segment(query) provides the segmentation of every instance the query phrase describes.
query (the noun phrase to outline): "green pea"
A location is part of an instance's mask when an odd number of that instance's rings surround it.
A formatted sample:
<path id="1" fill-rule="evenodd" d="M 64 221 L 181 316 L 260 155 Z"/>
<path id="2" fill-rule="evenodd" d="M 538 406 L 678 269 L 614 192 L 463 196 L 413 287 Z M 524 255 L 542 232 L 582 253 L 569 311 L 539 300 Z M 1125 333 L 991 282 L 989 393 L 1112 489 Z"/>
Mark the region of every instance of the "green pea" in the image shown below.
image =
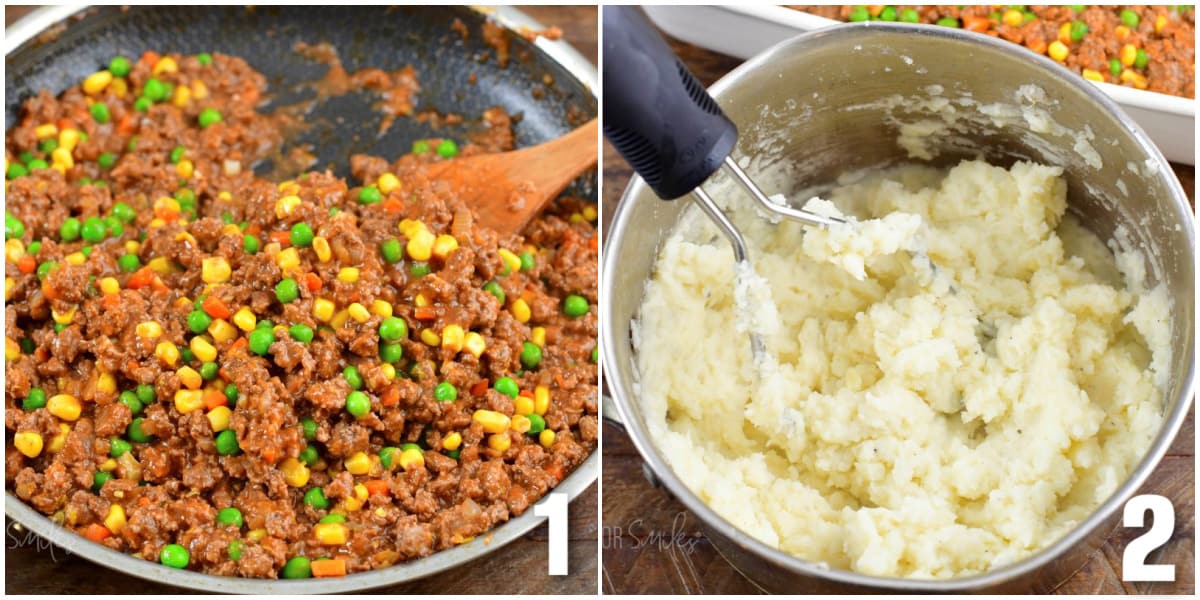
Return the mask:
<path id="1" fill-rule="evenodd" d="M 106 237 L 107 227 L 104 221 L 98 217 L 90 217 L 84 221 L 81 230 L 81 235 L 84 240 L 94 243 L 99 243 Z"/>
<path id="2" fill-rule="evenodd" d="M 255 254 L 259 251 L 260 245 L 259 239 L 255 235 L 246 234 L 243 239 L 243 246 L 246 253 L 251 255 Z"/>
<path id="3" fill-rule="evenodd" d="M 293 225 L 290 231 L 290 241 L 293 246 L 300 248 L 311 246 L 314 238 L 314 233 L 311 227 L 306 223 L 301 222 Z"/>
<path id="4" fill-rule="evenodd" d="M 227 551 L 230 560 L 237 561 L 243 556 L 244 544 L 241 540 L 232 540 L 229 545 Z"/>
<path id="5" fill-rule="evenodd" d="M 239 529 L 243 526 L 243 516 L 240 510 L 234 507 L 227 507 L 219 511 L 217 515 L 216 522 L 220 525 L 232 525 Z"/>
<path id="6" fill-rule="evenodd" d="M 536 265 L 536 259 L 533 253 L 526 251 L 519 254 L 521 265 L 520 270 L 524 272 L 531 271 Z"/>
<path id="7" fill-rule="evenodd" d="M 184 363 L 191 363 L 195 358 L 194 354 L 189 347 L 185 347 L 180 349 L 179 348 L 180 356 Z"/>
<path id="8" fill-rule="evenodd" d="M 109 216 L 104 220 L 109 234 L 113 237 L 121 237 L 124 233 L 124 226 L 120 219 L 119 219 L 114 216 Z"/>
<path id="9" fill-rule="evenodd" d="M 90 114 L 97 123 L 104 124 L 108 123 L 111 117 L 110 112 L 106 104 L 99 102 L 95 102 L 89 109 Z"/>
<path id="10" fill-rule="evenodd" d="M 135 101 L 134 106 L 135 111 L 144 113 L 148 111 L 153 104 L 153 100 L 146 96 L 141 96 Z M 135 150 L 136 140 L 130 139 L 129 151 Z"/>
<path id="11" fill-rule="evenodd" d="M 190 561 L 190 555 L 187 549 L 180 545 L 176 544 L 168 544 L 161 549 L 160 554 L 160 563 L 171 568 L 181 569 L 185 569 L 188 565 Z"/>
<path id="12" fill-rule="evenodd" d="M 198 123 L 201 128 L 206 128 L 214 124 L 223 120 L 221 113 L 215 109 L 211 108 L 206 108 L 198 116 Z"/>
<path id="13" fill-rule="evenodd" d="M 430 269 L 427 263 L 423 262 L 414 262 L 410 267 L 410 272 L 414 277 L 419 278 L 429 274 L 430 273 Z"/>
<path id="14" fill-rule="evenodd" d="M 41 159 L 33 159 L 28 162 L 28 169 L 31 171 L 45 169 L 49 168 L 48 164 L 45 160 Z"/>
<path id="15" fill-rule="evenodd" d="M 269 329 L 259 328 L 250 333 L 248 337 L 250 350 L 260 356 L 266 355 L 269 351 L 270 347 L 275 341 L 275 336 L 273 330 Z"/>
<path id="16" fill-rule="evenodd" d="M 40 241 L 36 241 L 29 244 L 26 248 L 26 253 L 30 255 L 36 256 L 40 251 L 41 243 Z"/>
<path id="17" fill-rule="evenodd" d="M 1073 41 L 1077 42 L 1082 40 L 1090 30 L 1088 26 L 1084 21 L 1074 20 L 1070 26 L 1070 36 Z"/>
<path id="18" fill-rule="evenodd" d="M 110 440 L 109 456 L 113 458 L 117 458 L 132 450 L 132 445 L 128 442 L 119 438 L 114 438 Z"/>
<path id="19" fill-rule="evenodd" d="M 530 422 L 530 427 L 527 433 L 530 434 L 537 434 L 544 430 L 546 426 L 543 416 L 533 413 L 527 416 Z"/>
<path id="20" fill-rule="evenodd" d="M 131 391 L 123 391 L 119 396 L 119 401 L 130 409 L 132 415 L 137 416 L 143 411 L 143 403 L 138 398 L 135 392 Z"/>
<path id="21" fill-rule="evenodd" d="M 60 239 L 64 242 L 73 242 L 79 239 L 81 232 L 81 223 L 77 218 L 73 217 L 66 218 L 60 227 Z"/>
<path id="22" fill-rule="evenodd" d="M 32 340 L 28 338 L 22 338 L 19 342 L 20 347 L 23 354 L 32 354 L 36 348 L 36 346 Z"/>
<path id="23" fill-rule="evenodd" d="M 237 402 L 239 394 L 239 390 L 235 384 L 231 383 L 225 387 L 224 392 L 231 408 L 235 406 Z"/>
<path id="24" fill-rule="evenodd" d="M 937 19 L 936 24 L 940 26 L 956 28 L 959 27 L 959 20 L 956 18 L 948 17 Z"/>
<path id="25" fill-rule="evenodd" d="M 314 336 L 314 330 L 310 327 L 304 324 L 296 323 L 289 328 L 289 334 L 293 339 L 302 343 L 307 344 L 311 342 Z"/>
<path id="26" fill-rule="evenodd" d="M 381 464 L 385 469 L 389 469 L 393 466 L 395 459 L 403 452 L 398 448 L 389 446 L 381 449 L 379 455 Z"/>
<path id="27" fill-rule="evenodd" d="M 299 460 L 310 466 L 314 465 L 319 459 L 319 454 L 315 447 L 310 445 L 301 450 L 298 456 Z"/>
<path id="28" fill-rule="evenodd" d="M 267 319 L 261 319 L 256 322 L 255 329 L 274 329 L 274 324 L 271 320 Z"/>
<path id="29" fill-rule="evenodd" d="M 401 260 L 403 255 L 401 245 L 398 239 L 394 238 L 390 238 L 380 244 L 380 252 L 385 261 L 391 264 L 397 263 Z"/>
<path id="30" fill-rule="evenodd" d="M 141 416 L 133 419 L 127 429 L 127 435 L 133 442 L 140 443 L 147 443 L 152 441 L 155 437 L 144 432 L 143 427 L 144 420 Z"/>
<path id="31" fill-rule="evenodd" d="M 114 204 L 111 213 L 116 217 L 126 223 L 132 222 L 136 217 L 136 213 L 131 206 L 124 202 L 118 202 Z"/>
<path id="32" fill-rule="evenodd" d="M 520 356 L 520 363 L 527 369 L 532 369 L 536 367 L 540 364 L 542 357 L 542 351 L 540 347 L 531 342 L 524 342 Z"/>
<path id="33" fill-rule="evenodd" d="M 202 364 L 199 372 L 203 380 L 210 381 L 217 377 L 219 371 L 219 367 L 216 362 L 209 361 Z"/>
<path id="34" fill-rule="evenodd" d="M 169 155 L 169 159 L 171 163 L 176 164 L 180 162 L 186 152 L 186 148 L 183 146 L 175 146 L 171 151 Z"/>
<path id="35" fill-rule="evenodd" d="M 130 60 L 123 56 L 118 55 L 110 60 L 108 67 L 108 70 L 116 77 L 125 77 L 130 71 L 132 66 Z"/>
<path id="36" fill-rule="evenodd" d="M 1131 29 L 1135 29 L 1140 22 L 1140 17 L 1135 11 L 1128 9 L 1123 9 L 1120 13 L 1120 19 L 1122 23 Z"/>
<path id="37" fill-rule="evenodd" d="M 343 371 L 343 376 L 349 385 L 353 390 L 358 390 L 362 388 L 363 384 L 363 380 L 356 367 L 352 365 L 348 365 Z"/>
<path id="38" fill-rule="evenodd" d="M 588 313 L 590 307 L 588 302 L 584 297 L 577 295 L 568 295 L 563 302 L 563 310 L 566 315 L 573 318 L 582 316 Z"/>
<path id="39" fill-rule="evenodd" d="M 31 411 L 45 407 L 47 402 L 47 396 L 45 390 L 39 387 L 30 388 L 29 394 L 22 400 L 22 408 L 27 411 Z"/>
<path id="40" fill-rule="evenodd" d="M 223 456 L 228 456 L 240 453 L 241 449 L 237 439 L 236 433 L 232 429 L 227 429 L 217 434 L 215 441 L 216 448 L 218 453 Z"/>
<path id="41" fill-rule="evenodd" d="M 324 494 L 322 488 L 318 487 L 313 487 L 305 493 L 303 499 L 306 504 L 317 510 L 323 510 L 329 507 L 329 503 Z"/>
<path id="42" fill-rule="evenodd" d="M 453 140 L 445 139 L 438 144 L 436 151 L 438 155 L 444 158 L 453 158 L 458 154 L 459 150 L 457 145 Z"/>
<path id="43" fill-rule="evenodd" d="M 136 388 L 135 392 L 139 400 L 144 404 L 150 404 L 156 400 L 156 393 L 152 385 L 146 384 L 139 384 Z"/>
<path id="44" fill-rule="evenodd" d="M 338 514 L 330 514 L 323 517 L 318 522 L 322 524 L 333 523 L 344 523 L 346 519 L 344 515 Z"/>
<path id="45" fill-rule="evenodd" d="M 431 148 L 429 142 L 425 140 L 418 140 L 413 142 L 412 149 L 412 154 L 424 154 L 429 152 Z"/>
<path id="46" fill-rule="evenodd" d="M 1145 69 L 1148 65 L 1149 58 L 1148 55 L 1144 49 L 1139 48 L 1136 52 L 1135 59 L 1133 66 L 1138 69 Z"/>
<path id="47" fill-rule="evenodd" d="M 302 556 L 297 556 L 288 560 L 281 572 L 282 579 L 297 579 L 310 578 L 312 575 L 310 559 Z"/>
<path id="48" fill-rule="evenodd" d="M 174 196 L 180 203 L 194 203 L 197 199 L 194 191 L 189 188 L 181 188 L 175 192 Z"/>
<path id="49" fill-rule="evenodd" d="M 201 334 L 207 331 L 213 320 L 207 313 L 202 310 L 192 310 L 187 317 L 187 321 L 190 331 L 196 334 Z"/>
<path id="50" fill-rule="evenodd" d="M 594 346 L 590 358 L 593 363 L 598 363 L 599 359 L 598 346 Z"/>
<path id="51" fill-rule="evenodd" d="M 1072 11 L 1077 12 L 1082 12 L 1086 9 L 1086 5 L 1067 5 Z"/>
<path id="52" fill-rule="evenodd" d="M 452 458 L 450 459 L 458 460 L 461 452 L 461 448 L 450 451 L 445 453 L 447 457 Z"/>
<path id="53" fill-rule="evenodd" d="M 114 478 L 110 472 L 98 471 L 93 474 L 93 483 L 91 489 L 95 492 L 99 493 L 105 483 Z"/>
<path id="54" fill-rule="evenodd" d="M 285 304 L 296 300 L 299 296 L 299 286 L 295 279 L 291 278 L 285 278 L 276 285 L 276 297 L 280 302 Z"/>
<path id="55" fill-rule="evenodd" d="M 403 349 L 401 343 L 381 343 L 379 346 L 379 357 L 382 361 L 393 364 L 399 361 L 403 355 Z"/>
<path id="56" fill-rule="evenodd" d="M 502 287 L 496 281 L 491 281 L 483 286 L 483 290 L 493 295 L 499 302 L 502 307 L 506 300 L 506 295 Z"/>
<path id="57" fill-rule="evenodd" d="M 857 5 L 852 7 L 848 16 L 848 20 L 852 22 L 860 22 L 870 20 L 870 14 L 866 6 L 861 5 Z"/>
<path id="58" fill-rule="evenodd" d="M 403 339 L 407 337 L 408 329 L 406 321 L 398 317 L 391 316 L 383 319 L 380 324 L 378 330 L 380 338 L 389 342 L 394 342 Z"/>
<path id="59" fill-rule="evenodd" d="M 39 142 L 39 150 L 44 154 L 48 155 L 58 148 L 58 144 L 57 139 L 53 138 L 47 138 Z"/>
<path id="60" fill-rule="evenodd" d="M 200 53 L 196 55 L 197 60 L 201 65 L 206 66 L 210 65 L 213 59 L 211 53 Z"/>
<path id="61" fill-rule="evenodd" d="M 345 401 L 345 407 L 348 412 L 354 416 L 360 418 L 365 416 L 371 411 L 371 404 L 370 400 L 366 394 L 360 391 L 352 391 L 347 397 Z"/>
<path id="62" fill-rule="evenodd" d="M 98 156 L 97 162 L 100 167 L 105 170 L 110 169 L 115 165 L 116 159 L 116 155 L 110 152 L 104 152 Z"/>
<path id="63" fill-rule="evenodd" d="M 59 265 L 54 261 L 47 261 L 40 264 L 39 265 L 36 272 L 40 281 L 53 272 L 56 271 Z"/>
<path id="64" fill-rule="evenodd" d="M 497 379 L 493 386 L 495 390 L 510 397 L 515 399 L 519 393 L 519 388 L 515 381 L 509 377 L 502 377 Z"/>
<path id="65" fill-rule="evenodd" d="M 23 237 L 25 230 L 23 223 L 14 215 L 11 212 L 5 211 L 5 239 L 15 239 Z M 12 165 L 9 165 L 9 169 L 11 170 Z"/>
<path id="66" fill-rule="evenodd" d="M 118 264 L 121 270 L 128 272 L 134 272 L 141 266 L 139 258 L 136 254 L 123 254 L 118 260 Z"/>
<path id="67" fill-rule="evenodd" d="M 1109 70 L 1112 75 L 1117 76 L 1122 72 L 1123 68 L 1121 62 L 1117 59 L 1110 59 L 1109 66 Z"/>
<path id="68" fill-rule="evenodd" d="M 878 19 L 884 21 L 897 21 L 897 12 L 894 6 L 885 6 L 883 10 L 879 14 Z"/>
<path id="69" fill-rule="evenodd" d="M 304 439 L 311 441 L 314 440 L 316 436 L 318 428 L 318 424 L 310 417 L 305 416 L 300 420 L 302 427 Z"/>
<path id="70" fill-rule="evenodd" d="M 453 384 L 444 381 L 440 383 L 435 387 L 434 392 L 435 399 L 440 402 L 454 402 L 457 398 L 457 390 Z"/>
<path id="71" fill-rule="evenodd" d="M 381 202 L 382 198 L 382 194 L 376 185 L 369 185 L 360 189 L 357 199 L 360 204 L 373 204 Z"/>

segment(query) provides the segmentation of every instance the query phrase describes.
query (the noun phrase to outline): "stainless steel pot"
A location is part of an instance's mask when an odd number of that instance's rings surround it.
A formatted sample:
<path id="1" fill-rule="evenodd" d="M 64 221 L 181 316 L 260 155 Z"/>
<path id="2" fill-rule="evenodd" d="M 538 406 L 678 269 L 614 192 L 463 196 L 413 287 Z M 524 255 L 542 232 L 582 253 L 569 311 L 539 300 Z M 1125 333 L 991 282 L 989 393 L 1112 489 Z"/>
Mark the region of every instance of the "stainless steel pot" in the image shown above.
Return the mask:
<path id="1" fill-rule="evenodd" d="M 170 568 L 106 548 L 59 526 L 9 492 L 5 493 L 5 513 L 25 528 L 61 548 L 97 564 L 144 579 L 202 591 L 254 594 L 310 594 L 360 591 L 419 579 L 450 569 L 501 549 L 545 521 L 545 517 L 536 516 L 532 509 L 468 543 L 423 558 L 390 567 L 336 578 L 296 580 L 269 580 L 223 577 Z M 36 10 L 6 30 L 4 45 L 10 76 L 16 66 L 25 66 L 29 60 L 44 61 L 49 67 L 39 85 L 64 87 L 94 69 L 107 54 L 61 63 L 63 44 L 69 49 L 92 46 L 79 36 L 95 35 L 95 29 L 106 27 L 113 14 L 84 12 L 85 6 L 59 6 Z M 566 42 L 540 38 L 534 43 L 525 42 L 520 32 L 542 30 L 542 24 L 512 7 L 486 7 L 475 9 L 513 32 L 514 47 L 545 54 L 545 62 L 538 56 L 534 62 L 538 65 L 552 64 L 564 72 L 558 79 L 579 91 L 589 99 L 594 96 L 598 80 L 596 69 Z M 554 109 L 554 102 L 542 102 L 543 108 L 525 107 L 526 123 L 530 125 L 518 138 L 521 143 L 536 143 L 542 139 L 524 139 L 525 135 L 550 137 L 569 130 L 564 99 L 561 123 L 537 111 Z M 590 487 L 599 474 L 599 452 L 594 452 L 553 490 L 574 499 Z M 133 27 L 126 20 L 118 28 L 132 48 L 144 46 L 138 35 L 177 36 L 176 29 L 139 20 Z M 235 53 L 229 46 L 261 43 L 209 27 L 200 33 L 197 26 L 188 34 L 206 40 L 204 48 L 217 48 Z M 51 46 L 44 53 L 37 49 L 50 38 L 38 39 L 47 31 L 55 31 L 59 46 Z M 490 105 L 524 101 L 524 97 L 484 98 Z M 394 52 L 397 38 L 376 37 L 372 38 Z M 5 80 L 9 103 L 17 104 L 11 81 Z M 430 54 L 428 58 L 432 72 L 438 60 L 447 65 L 448 59 Z M 514 65 L 507 72 L 514 78 L 522 74 Z M 481 75 L 487 67 L 470 58 Z M 328 35 L 323 29 L 313 29 L 314 37 Z M 104 32 L 105 43 L 112 42 L 113 32 Z M 446 88 L 456 80 L 444 76 Z M 348 19 L 353 14 L 342 10 L 339 15 Z M 269 17 L 277 8 L 263 10 Z M 227 43 L 221 46 L 222 35 Z"/>
<path id="2" fill-rule="evenodd" d="M 607 235 L 602 273 L 602 337 L 604 373 L 621 420 L 656 480 L 699 517 L 713 543 L 739 571 L 769 591 L 787 592 L 903 591 L 910 592 L 1047 591 L 1074 573 L 1114 529 L 1120 508 L 1151 474 L 1183 423 L 1192 400 L 1194 360 L 1194 224 L 1188 201 L 1165 159 L 1133 121 L 1097 89 L 1046 58 L 994 38 L 942 27 L 871 23 L 835 27 L 805 34 L 773 47 L 734 70 L 709 90 L 742 132 L 735 155 L 753 157 L 751 175 L 784 163 L 794 164 L 805 186 L 831 184 L 841 173 L 913 160 L 897 140 L 901 125 L 943 119 L 924 99 L 969 97 L 972 102 L 954 106 L 960 117 L 944 134 L 924 138 L 930 162 L 941 165 L 976 156 L 1001 165 L 1025 158 L 1065 167 L 1070 209 L 1103 239 L 1110 239 L 1119 224 L 1127 228 L 1135 245 L 1145 250 L 1152 282 L 1165 282 L 1175 306 L 1170 315 L 1172 362 L 1161 430 L 1127 481 L 1104 504 L 1066 536 L 1027 560 L 976 576 L 936 581 L 874 577 L 825 567 L 788 555 L 743 533 L 708 507 L 680 481 L 648 436 L 637 392 L 638 377 L 629 325 L 637 316 L 659 246 L 689 206 L 688 201 L 662 202 L 636 177 L 625 191 Z M 980 112 L 978 105 L 1019 103 L 1017 89 L 1031 83 L 1046 93 L 1041 108 L 1067 131 L 1036 131 L 1021 119 L 1001 125 Z M 1094 156 L 1075 144 L 1090 131 Z"/>

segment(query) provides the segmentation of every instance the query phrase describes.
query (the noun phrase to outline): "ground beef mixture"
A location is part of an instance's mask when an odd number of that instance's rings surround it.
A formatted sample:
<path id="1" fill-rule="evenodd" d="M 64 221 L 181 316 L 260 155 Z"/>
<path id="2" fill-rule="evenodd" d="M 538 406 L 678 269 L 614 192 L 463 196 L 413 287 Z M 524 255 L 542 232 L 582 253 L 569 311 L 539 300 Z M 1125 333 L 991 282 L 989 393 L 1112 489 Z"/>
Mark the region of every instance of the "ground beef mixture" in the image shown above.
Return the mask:
<path id="1" fill-rule="evenodd" d="M 964 28 L 1019 44 L 1039 54 L 1046 55 L 1088 79 L 1189 98 L 1195 98 L 1195 7 L 1191 5 L 1168 6 L 1112 5 L 821 5 L 789 7 L 828 18 L 846 21 L 878 20 L 933 24 Z"/>
<path id="2" fill-rule="evenodd" d="M 5 315 L 6 486 L 29 505 L 98 544 L 171 566 L 223 575 L 261 578 L 331 576 L 383 567 L 461 544 L 526 510 L 593 451 L 597 436 L 596 302 L 597 248 L 593 206 L 562 197 L 520 235 L 504 237 L 474 224 L 471 208 L 419 172 L 431 160 L 511 149 L 511 121 L 499 108 L 482 115 L 492 133 L 477 140 L 421 139 L 397 162 L 357 155 L 351 165 L 360 187 L 326 173 L 308 173 L 280 184 L 255 178 L 250 166 L 281 142 L 277 121 L 257 112 L 266 81 L 242 59 L 219 54 L 163 55 L 147 52 L 135 61 L 121 57 L 57 97 L 46 91 L 24 103 L 21 121 L 6 134 Z"/>

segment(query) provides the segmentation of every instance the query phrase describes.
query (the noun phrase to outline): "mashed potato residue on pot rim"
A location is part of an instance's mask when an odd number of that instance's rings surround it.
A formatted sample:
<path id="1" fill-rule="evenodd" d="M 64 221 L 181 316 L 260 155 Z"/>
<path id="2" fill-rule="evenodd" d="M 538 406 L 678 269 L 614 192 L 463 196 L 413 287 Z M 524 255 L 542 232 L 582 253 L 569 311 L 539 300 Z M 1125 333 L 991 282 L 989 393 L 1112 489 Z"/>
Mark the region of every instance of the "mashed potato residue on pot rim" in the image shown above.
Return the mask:
<path id="1" fill-rule="evenodd" d="M 797 223 L 739 219 L 755 269 L 770 291 L 739 289 L 741 297 L 771 298 L 779 316 L 737 316 L 732 255 L 726 242 L 698 211 L 691 211 L 661 250 L 636 331 L 642 402 L 651 434 L 678 476 L 719 514 L 763 542 L 806 559 L 867 574 L 919 578 L 946 578 L 978 573 L 1025 558 L 1052 543 L 1097 508 L 1122 483 L 1145 452 L 1163 419 L 1158 370 L 1169 364 L 1166 290 L 1123 279 L 1141 259 L 1116 260 L 1099 239 L 1066 213 L 1066 187 L 1060 169 L 1020 162 L 1008 170 L 972 160 L 948 171 L 912 166 L 886 171 L 838 188 L 808 208 L 873 218 L 846 229 L 809 230 Z M 755 366 L 744 331 L 750 323 L 763 335 L 770 359 Z"/>

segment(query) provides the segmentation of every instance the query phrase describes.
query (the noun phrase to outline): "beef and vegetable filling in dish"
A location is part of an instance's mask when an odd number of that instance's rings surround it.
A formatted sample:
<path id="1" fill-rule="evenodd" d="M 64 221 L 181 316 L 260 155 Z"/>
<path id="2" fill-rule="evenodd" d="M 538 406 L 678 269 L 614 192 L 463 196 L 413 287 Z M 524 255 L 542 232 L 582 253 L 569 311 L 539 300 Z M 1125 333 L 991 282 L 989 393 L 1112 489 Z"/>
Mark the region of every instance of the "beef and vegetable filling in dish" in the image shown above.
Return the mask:
<path id="1" fill-rule="evenodd" d="M 594 206 L 563 196 L 517 236 L 504 236 L 474 223 L 471 207 L 419 171 L 428 162 L 511 149 L 513 120 L 499 108 L 486 111 L 479 140 L 422 139 L 398 161 L 356 155 L 351 168 L 361 187 L 319 171 L 278 183 L 256 178 L 251 166 L 282 142 L 278 118 L 257 112 L 267 84 L 243 59 L 217 54 L 146 54 L 136 59 L 120 57 L 57 97 L 45 91 L 24 103 L 19 124 L 7 132 L 5 174 L 6 486 L 28 505 L 94 542 L 166 565 L 214 574 L 259 578 L 329 576 L 380 568 L 467 542 L 530 507 L 587 457 L 597 439 L 596 299 L 597 247 Z"/>

